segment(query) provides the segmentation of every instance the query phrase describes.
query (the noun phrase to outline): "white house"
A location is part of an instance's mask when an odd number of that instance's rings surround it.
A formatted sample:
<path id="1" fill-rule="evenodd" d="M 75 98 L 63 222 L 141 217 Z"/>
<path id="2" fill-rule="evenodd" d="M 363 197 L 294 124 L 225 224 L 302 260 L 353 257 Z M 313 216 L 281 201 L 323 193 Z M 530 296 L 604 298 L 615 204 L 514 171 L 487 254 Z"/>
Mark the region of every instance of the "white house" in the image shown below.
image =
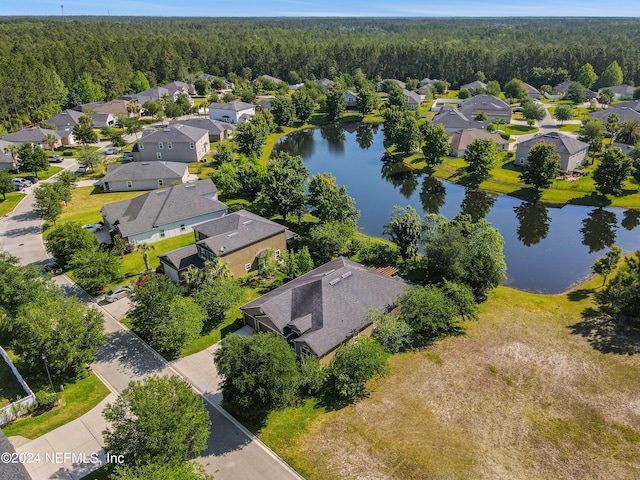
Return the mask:
<path id="1" fill-rule="evenodd" d="M 217 120 L 234 124 L 247 123 L 255 114 L 255 105 L 243 102 L 235 101 L 225 103 L 213 103 L 209 105 L 209 117 L 213 120 Z"/>
<path id="2" fill-rule="evenodd" d="M 192 232 L 194 226 L 225 215 L 228 207 L 217 199 L 218 190 L 210 179 L 194 182 L 156 190 L 129 200 L 105 204 L 101 211 L 105 225 L 109 230 L 113 229 L 129 242 L 135 244 L 142 243 L 152 243 L 168 238 Z"/>
<path id="3" fill-rule="evenodd" d="M 357 96 L 353 91 L 349 90 L 345 90 L 343 97 L 345 104 L 347 108 L 355 108 L 357 105 Z"/>
<path id="4" fill-rule="evenodd" d="M 537 136 L 517 144 L 515 164 L 522 166 L 526 165 L 531 148 L 535 145 L 541 142 L 555 145 L 555 153 L 559 154 L 560 158 L 560 171 L 566 173 L 572 172 L 578 167 L 585 163 L 589 147 L 587 143 L 580 141 L 575 138 L 555 132 Z"/>

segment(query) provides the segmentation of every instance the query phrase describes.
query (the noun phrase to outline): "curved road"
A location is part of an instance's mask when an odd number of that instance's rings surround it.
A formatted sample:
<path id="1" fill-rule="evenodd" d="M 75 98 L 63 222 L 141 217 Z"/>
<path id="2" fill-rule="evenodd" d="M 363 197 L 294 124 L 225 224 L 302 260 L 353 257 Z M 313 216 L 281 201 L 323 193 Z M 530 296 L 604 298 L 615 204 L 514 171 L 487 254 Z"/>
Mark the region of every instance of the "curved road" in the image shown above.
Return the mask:
<path id="1" fill-rule="evenodd" d="M 100 351 L 92 368 L 114 394 L 118 394 L 133 380 L 138 380 L 149 374 L 176 375 L 187 379 L 197 393 L 203 396 L 212 421 L 212 426 L 207 448 L 197 459 L 218 480 L 243 480 L 264 479 L 268 480 L 297 479 L 303 478 L 219 406 L 221 395 L 218 388 L 218 380 L 211 354 L 215 346 L 192 356 L 169 363 L 118 321 L 92 298 L 67 277 L 63 275 L 55 278 L 56 283 L 64 289 L 67 295 L 75 295 L 82 301 L 103 313 L 105 320 L 105 329 L 109 335 L 106 345 Z M 18 257 L 23 265 L 42 265 L 49 258 L 44 248 L 42 237 L 42 220 L 33 211 L 34 195 L 30 190 L 14 211 L 0 220 L 0 249 Z M 41 452 L 42 457 L 51 450 L 61 452 L 92 452 L 90 445 L 103 446 L 100 433 L 106 426 L 98 412 L 92 411 L 79 419 L 33 441 L 20 445 L 17 449 L 18 453 Z M 89 473 L 95 466 L 84 464 L 74 464 L 69 461 L 64 464 L 42 463 L 25 465 L 32 478 L 42 479 L 51 478 L 77 479 Z M 68 159 L 61 165 L 67 169 L 75 166 L 75 161 Z M 78 438 L 87 438 L 87 442 L 80 444 Z"/>

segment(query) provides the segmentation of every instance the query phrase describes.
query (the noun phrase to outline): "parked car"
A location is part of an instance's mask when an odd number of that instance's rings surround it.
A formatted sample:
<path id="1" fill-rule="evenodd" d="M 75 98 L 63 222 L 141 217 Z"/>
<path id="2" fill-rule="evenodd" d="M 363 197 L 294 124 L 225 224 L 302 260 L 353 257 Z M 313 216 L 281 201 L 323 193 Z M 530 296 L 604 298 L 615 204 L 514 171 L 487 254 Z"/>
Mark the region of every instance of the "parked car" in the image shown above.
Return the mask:
<path id="1" fill-rule="evenodd" d="M 114 155 L 118 153 L 119 151 L 119 149 L 115 147 L 109 147 L 104 151 L 105 155 Z"/>
<path id="2" fill-rule="evenodd" d="M 104 225 L 99 223 L 97 224 L 86 224 L 81 227 L 88 230 L 91 232 L 95 232 L 103 230 L 104 226 Z"/>
<path id="3" fill-rule="evenodd" d="M 64 160 L 62 156 L 55 154 L 51 154 L 47 156 L 49 163 L 62 163 L 63 161 Z"/>
<path id="4" fill-rule="evenodd" d="M 106 294 L 105 299 L 109 302 L 114 302 L 129 295 L 133 289 L 133 285 L 129 285 L 125 286 L 119 286 L 114 288 Z"/>
<path id="5" fill-rule="evenodd" d="M 28 181 L 32 184 L 34 184 L 38 183 L 39 180 L 38 177 L 30 175 L 29 176 L 25 176 L 24 179 Z"/>
<path id="6" fill-rule="evenodd" d="M 87 173 L 87 167 L 81 165 L 81 166 L 78 167 L 75 173 L 78 174 L 82 174 Z"/>
<path id="7" fill-rule="evenodd" d="M 55 276 L 59 275 L 63 273 L 63 270 L 58 263 L 54 262 L 50 262 L 52 263 L 45 264 L 43 268 L 45 272 L 50 273 L 51 273 Z"/>
<path id="8" fill-rule="evenodd" d="M 122 155 L 123 160 L 128 161 L 133 161 L 133 155 L 132 151 L 124 151 Z"/>
<path id="9" fill-rule="evenodd" d="M 16 191 L 22 191 L 24 188 L 25 187 L 21 184 L 16 183 L 15 185 L 16 189 Z"/>
<path id="10" fill-rule="evenodd" d="M 22 185 L 23 189 L 24 188 L 31 186 L 31 182 L 23 178 L 18 177 L 14 177 L 13 180 L 14 184 L 18 185 Z"/>

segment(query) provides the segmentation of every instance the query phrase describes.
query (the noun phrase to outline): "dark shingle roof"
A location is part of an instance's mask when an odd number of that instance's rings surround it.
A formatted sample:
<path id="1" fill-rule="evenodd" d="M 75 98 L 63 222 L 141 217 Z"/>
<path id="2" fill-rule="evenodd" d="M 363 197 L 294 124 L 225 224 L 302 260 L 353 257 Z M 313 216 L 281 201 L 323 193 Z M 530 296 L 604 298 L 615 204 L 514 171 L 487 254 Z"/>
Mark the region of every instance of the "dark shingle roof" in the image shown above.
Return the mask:
<path id="1" fill-rule="evenodd" d="M 248 103 L 237 101 L 234 101 L 226 103 L 213 103 L 209 105 L 209 109 L 225 110 L 236 111 L 236 112 L 247 109 L 256 107 L 255 105 Z"/>
<path id="2" fill-rule="evenodd" d="M 175 120 L 169 123 L 170 127 L 172 125 L 181 124 L 201 129 L 207 130 L 209 134 L 218 135 L 224 131 L 229 130 L 234 131 L 237 126 L 224 122 L 207 118 L 193 118 L 195 119 L 179 120 Z"/>
<path id="3" fill-rule="evenodd" d="M 460 111 L 468 117 L 472 117 L 480 111 L 487 113 L 488 116 L 497 115 L 505 115 L 510 117 L 512 113 L 509 103 L 492 95 L 484 94 L 486 95 L 477 95 L 464 100 L 460 107 L 459 106 Z"/>
<path id="4" fill-rule="evenodd" d="M 485 128 L 490 123 L 487 121 L 483 122 L 470 119 L 456 107 L 443 107 L 432 120 L 433 125 L 441 125 L 446 128 L 451 129 L 483 128 Z"/>
<path id="5" fill-rule="evenodd" d="M 171 142 L 175 143 L 196 142 L 206 135 L 208 136 L 208 131 L 203 129 L 183 124 L 184 123 L 177 123 L 155 131 L 141 138 L 138 143 L 144 143 L 148 142 L 152 143 L 159 142 Z"/>
<path id="6" fill-rule="evenodd" d="M 182 271 L 186 269 L 190 266 L 194 266 L 198 268 L 204 268 L 204 261 L 197 255 L 197 247 L 195 244 L 191 244 L 184 247 L 179 248 L 164 254 L 159 255 L 160 258 L 174 267 L 178 271 Z"/>
<path id="7" fill-rule="evenodd" d="M 498 134 L 489 132 L 485 129 L 473 128 L 468 129 L 464 129 L 458 132 L 450 133 L 449 143 L 452 149 L 458 150 L 466 149 L 470 143 L 477 139 L 489 139 L 494 141 L 498 145 L 508 144 L 510 142 L 504 139 Z"/>
<path id="8" fill-rule="evenodd" d="M 517 145 L 533 146 L 542 141 L 543 142 L 549 144 L 555 144 L 555 153 L 567 153 L 571 155 L 589 147 L 587 143 L 580 141 L 573 137 L 566 135 L 559 134 L 558 132 L 552 132 L 542 135 L 538 135 L 520 143 Z"/>
<path id="9" fill-rule="evenodd" d="M 169 188 L 156 190 L 132 199 L 103 205 L 103 214 L 113 226 L 116 221 L 121 234 L 127 236 L 147 232 L 158 226 L 180 221 L 215 212 L 226 211 L 227 207 L 215 198 L 217 189 L 210 179 L 205 179 L 193 183 L 177 185 Z"/>
<path id="10" fill-rule="evenodd" d="M 48 119 L 46 122 L 58 126 L 76 126 L 79 122 L 79 118 L 84 115 L 88 115 L 81 112 L 74 110 L 68 109 Z"/>
<path id="11" fill-rule="evenodd" d="M 2 137 L 2 140 L 15 143 L 24 143 L 29 142 L 38 143 L 42 142 L 45 135 L 51 133 L 58 139 L 60 139 L 60 135 L 56 131 L 37 127 L 29 127 L 9 134 Z"/>
<path id="12" fill-rule="evenodd" d="M 170 178 L 182 178 L 188 169 L 188 164 L 177 162 L 152 161 L 154 162 L 132 162 L 124 164 L 112 164 L 107 166 L 107 172 L 101 181 L 108 182 L 132 180 L 150 180 Z"/>
<path id="13" fill-rule="evenodd" d="M 31 478 L 27 472 L 23 464 L 19 462 L 0 461 L 0 479 L 15 480 L 31 480 Z M 16 453 L 14 448 L 2 431 L 0 431 L 0 453 L 7 453 L 12 454 Z"/>
<path id="14" fill-rule="evenodd" d="M 482 88 L 486 90 L 487 86 L 487 84 L 478 80 L 475 81 L 464 85 L 460 85 L 460 89 L 466 89 L 471 91 L 475 91 L 478 88 Z"/>
<path id="15" fill-rule="evenodd" d="M 204 246 L 217 256 L 223 256 L 283 232 L 287 234 L 288 230 L 284 226 L 244 210 L 240 210 L 231 214 L 198 225 L 193 229 L 208 237 L 196 243 Z"/>
<path id="16" fill-rule="evenodd" d="M 395 303 L 406 287 L 406 283 L 401 279 L 382 275 L 346 258 L 341 257 L 315 269 L 245 305 L 241 309 L 259 308 L 277 327 L 281 332 L 288 325 L 304 330 L 295 341 L 304 342 L 321 358 L 368 325 L 366 314 L 370 308 L 383 309 Z"/>
<path id="17" fill-rule="evenodd" d="M 614 113 L 618 115 L 619 122 L 632 121 L 640 121 L 640 112 L 628 106 L 621 104 L 609 106 L 606 110 L 603 110 L 589 113 L 590 117 L 599 119 L 605 122 L 607 122 L 609 116 Z"/>

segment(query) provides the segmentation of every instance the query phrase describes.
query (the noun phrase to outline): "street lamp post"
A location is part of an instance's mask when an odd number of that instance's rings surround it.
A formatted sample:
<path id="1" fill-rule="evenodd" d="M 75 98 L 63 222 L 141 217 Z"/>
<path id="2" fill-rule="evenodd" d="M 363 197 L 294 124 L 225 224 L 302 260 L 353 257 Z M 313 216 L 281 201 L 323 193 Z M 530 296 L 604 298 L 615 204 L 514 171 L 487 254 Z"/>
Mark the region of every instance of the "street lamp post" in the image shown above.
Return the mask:
<path id="1" fill-rule="evenodd" d="M 52 393 L 55 393 L 55 391 L 50 374 L 47 363 L 46 362 L 46 355 L 43 353 L 41 356 L 45 365 L 45 366 L 50 384 L 52 391 Z"/>

